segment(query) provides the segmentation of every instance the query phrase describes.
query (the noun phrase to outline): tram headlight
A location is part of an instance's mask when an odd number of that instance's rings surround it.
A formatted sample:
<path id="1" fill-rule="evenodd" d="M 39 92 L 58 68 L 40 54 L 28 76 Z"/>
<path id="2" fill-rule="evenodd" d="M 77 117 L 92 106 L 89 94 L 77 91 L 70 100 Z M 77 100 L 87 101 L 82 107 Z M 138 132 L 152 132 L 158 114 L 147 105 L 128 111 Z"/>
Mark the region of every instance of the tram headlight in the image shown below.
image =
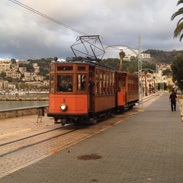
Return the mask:
<path id="1" fill-rule="evenodd" d="M 62 111 L 66 111 L 68 108 L 66 104 L 61 104 L 60 108 Z"/>

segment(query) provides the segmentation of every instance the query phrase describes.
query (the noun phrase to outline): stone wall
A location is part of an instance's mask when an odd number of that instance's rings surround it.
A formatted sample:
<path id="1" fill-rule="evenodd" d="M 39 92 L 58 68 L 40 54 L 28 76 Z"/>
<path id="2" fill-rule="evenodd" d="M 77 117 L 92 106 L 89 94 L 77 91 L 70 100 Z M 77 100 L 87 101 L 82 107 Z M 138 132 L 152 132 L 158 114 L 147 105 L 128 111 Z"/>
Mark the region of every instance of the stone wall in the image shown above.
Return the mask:
<path id="1" fill-rule="evenodd" d="M 36 114 L 40 116 L 44 114 L 42 113 L 46 113 L 48 108 L 49 107 L 45 106 L 43 107 L 30 108 L 22 109 L 16 109 L 4 111 L 0 111 L 0 119 L 8 118 L 17 117 L 23 116 Z"/>

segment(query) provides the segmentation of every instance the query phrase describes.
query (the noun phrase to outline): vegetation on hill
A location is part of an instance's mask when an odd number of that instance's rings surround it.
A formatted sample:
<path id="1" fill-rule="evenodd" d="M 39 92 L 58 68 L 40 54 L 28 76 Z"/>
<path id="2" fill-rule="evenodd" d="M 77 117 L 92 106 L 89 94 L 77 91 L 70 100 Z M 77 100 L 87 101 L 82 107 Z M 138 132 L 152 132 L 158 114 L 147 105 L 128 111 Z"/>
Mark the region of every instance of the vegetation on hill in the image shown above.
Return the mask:
<path id="1" fill-rule="evenodd" d="M 173 79 L 182 90 L 183 88 L 183 72 L 183 50 L 177 51 L 176 50 L 172 51 L 166 51 L 151 49 L 146 50 L 142 53 L 148 53 L 151 55 L 151 59 L 147 59 L 142 61 L 142 66 L 143 70 L 155 71 L 156 69 L 156 64 L 162 64 L 160 63 L 167 64 L 172 64 L 172 71 L 168 69 L 163 71 L 163 75 L 167 75 L 168 76 L 172 74 L 173 71 Z M 32 59 L 26 60 L 29 62 L 23 63 L 21 62 L 19 66 L 24 67 L 26 67 L 28 72 L 34 72 L 33 63 L 37 63 L 40 68 L 39 76 L 40 75 L 44 76 L 45 79 L 49 79 L 49 66 L 51 62 L 54 59 L 50 58 L 40 58 L 42 59 L 38 59 L 34 60 Z M 137 58 L 133 57 L 132 57 L 130 61 L 123 61 L 122 66 L 123 71 L 133 73 L 138 71 L 138 62 Z M 118 58 L 109 58 L 107 59 L 103 59 L 100 63 L 105 65 L 113 69 L 118 70 L 119 70 L 120 59 Z M 1 77 L 5 79 L 5 73 L 1 73 Z M 12 59 L 13 63 L 14 59 Z"/>
<path id="2" fill-rule="evenodd" d="M 138 71 L 138 63 L 137 59 L 133 59 L 130 61 L 123 61 L 122 66 L 122 70 L 127 72 L 134 73 Z M 103 59 L 100 63 L 105 65 L 113 69 L 118 70 L 119 70 L 119 66 L 120 60 L 116 58 L 110 58 L 106 59 Z M 142 67 L 144 70 L 147 69 L 153 70 L 155 71 L 156 70 L 156 66 L 155 63 L 147 62 L 142 62 Z"/>
<path id="3" fill-rule="evenodd" d="M 176 50 L 170 51 L 166 51 L 151 49 L 149 49 L 143 52 L 144 53 L 149 53 L 151 55 L 152 61 L 156 62 L 157 63 L 164 63 L 171 64 L 174 59 L 176 55 L 181 54 L 183 54 L 183 50 L 177 51 Z"/>
<path id="4" fill-rule="evenodd" d="M 143 63 L 142 68 L 148 68 L 153 70 L 157 69 L 156 68 L 155 64 L 159 64 L 164 63 L 171 64 L 175 57 L 179 54 L 183 54 L 183 50 L 179 51 L 166 51 L 151 49 L 149 49 L 143 52 L 144 53 L 148 53 L 151 55 L 151 59 L 149 60 L 145 60 Z M 26 70 L 31 72 L 33 69 L 32 65 L 35 63 L 37 63 L 40 68 L 40 75 L 45 76 L 48 74 L 49 70 L 49 65 L 53 59 L 54 58 L 43 58 L 39 59 L 35 59 L 37 60 L 30 59 L 26 60 L 29 61 L 29 64 L 25 64 L 21 63 L 20 66 L 24 66 L 28 69 Z M 138 67 L 137 59 L 133 57 L 132 57 L 130 62 L 126 61 L 123 61 L 123 70 L 129 72 L 133 72 L 137 71 Z M 118 70 L 119 68 L 119 62 L 120 62 L 119 58 L 106 58 L 108 59 L 103 59 L 100 63 L 104 64 L 109 67 Z"/>
<path id="5" fill-rule="evenodd" d="M 37 64 L 39 67 L 39 75 L 44 76 L 46 80 L 47 79 L 50 77 L 48 77 L 49 71 L 49 64 L 51 63 L 52 59 L 53 58 L 42 58 L 40 59 L 35 59 L 37 60 L 29 59 L 27 60 L 28 62 L 29 63 L 25 62 L 26 63 L 21 62 L 19 65 L 19 67 L 26 67 L 27 72 L 34 72 L 34 69 L 33 64 L 36 63 L 37 63 Z"/>
<path id="6" fill-rule="evenodd" d="M 37 63 L 40 68 L 40 70 L 39 75 L 46 76 L 49 72 L 49 65 L 53 59 L 54 58 L 40 58 L 42 59 L 31 60 L 33 59 L 26 60 L 29 61 L 29 64 L 32 65 L 35 63 Z"/>

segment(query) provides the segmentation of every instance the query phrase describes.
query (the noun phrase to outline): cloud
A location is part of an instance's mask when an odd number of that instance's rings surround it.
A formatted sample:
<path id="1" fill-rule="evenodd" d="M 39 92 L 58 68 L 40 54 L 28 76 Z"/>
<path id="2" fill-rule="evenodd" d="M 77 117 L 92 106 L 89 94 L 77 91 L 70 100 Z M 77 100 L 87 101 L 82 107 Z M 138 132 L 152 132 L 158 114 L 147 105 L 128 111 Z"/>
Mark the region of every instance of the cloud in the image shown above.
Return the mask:
<path id="1" fill-rule="evenodd" d="M 115 45 L 127 45 L 134 48 L 138 48 L 138 37 L 142 36 L 142 50 L 151 49 L 160 49 L 165 50 L 182 49 L 182 45 L 179 41 L 179 39 L 173 39 L 173 32 L 175 28 L 177 20 L 171 22 L 170 18 L 173 13 L 179 9 L 175 6 L 177 2 L 162 0 L 140 0 L 136 1 L 132 0 L 125 0 L 121 1 L 117 0 L 99 0 L 95 1 L 91 0 L 66 0 L 46 0 L 48 1 L 42 0 L 19 0 L 19 1 L 44 14 L 59 21 L 61 25 L 57 24 L 15 4 L 10 1 L 5 0 L 1 0 L 0 5 L 1 9 L 0 14 L 0 43 L 0 57 L 7 57 L 7 56 L 18 59 L 22 59 L 50 57 L 56 56 L 62 58 L 73 56 L 70 47 L 75 41 L 77 36 L 81 36 L 76 31 L 70 30 L 70 27 L 89 35 L 92 34 L 96 34 L 101 35 L 104 46 Z"/>

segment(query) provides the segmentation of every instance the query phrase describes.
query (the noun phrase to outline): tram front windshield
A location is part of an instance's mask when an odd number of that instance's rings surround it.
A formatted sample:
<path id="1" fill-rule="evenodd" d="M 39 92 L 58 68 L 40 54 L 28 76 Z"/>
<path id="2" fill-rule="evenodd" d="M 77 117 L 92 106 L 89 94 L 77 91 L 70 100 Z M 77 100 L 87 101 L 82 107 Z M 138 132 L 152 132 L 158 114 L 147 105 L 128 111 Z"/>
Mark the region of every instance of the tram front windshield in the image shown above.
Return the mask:
<path id="1" fill-rule="evenodd" d="M 57 78 L 58 87 L 57 90 L 59 92 L 73 92 L 73 86 L 72 88 L 73 84 L 73 76 L 71 75 L 58 75 Z"/>

